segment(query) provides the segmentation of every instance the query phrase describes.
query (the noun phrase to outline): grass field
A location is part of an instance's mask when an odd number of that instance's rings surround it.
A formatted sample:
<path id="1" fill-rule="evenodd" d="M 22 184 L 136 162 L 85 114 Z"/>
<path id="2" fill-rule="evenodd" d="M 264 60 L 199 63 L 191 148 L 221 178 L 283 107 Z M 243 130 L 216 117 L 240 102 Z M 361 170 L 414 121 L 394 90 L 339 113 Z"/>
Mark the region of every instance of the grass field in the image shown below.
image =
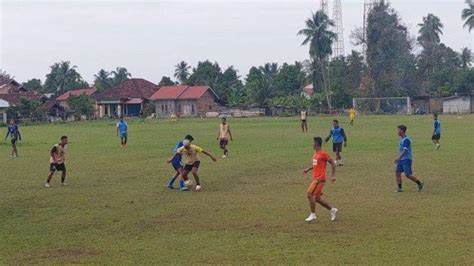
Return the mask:
<path id="1" fill-rule="evenodd" d="M 9 159 L 9 146 L 4 142 L 0 147 L 0 264 L 61 263 L 130 264 L 188 264 L 412 264 L 474 264 L 474 136 L 474 116 L 441 116 L 443 127 L 442 148 L 437 152 L 431 142 L 432 116 L 368 116 L 357 118 L 355 126 L 349 127 L 342 117 L 349 141 L 343 153 L 346 165 L 337 169 L 338 182 L 325 186 L 325 198 L 339 209 L 338 220 L 331 222 L 327 211 L 318 206 L 319 221 L 309 224 L 303 222 L 309 213 L 305 192 L 311 177 L 301 175 L 302 169 L 310 165 L 312 153 L 312 136 L 318 135 L 326 136 L 330 127 L 331 117 L 310 117 L 309 123 L 310 134 L 301 134 L 297 118 L 234 119 L 230 121 L 234 136 L 229 159 L 222 161 L 216 140 L 218 120 L 202 119 L 171 121 L 129 121 L 129 148 L 121 149 L 115 133 L 115 121 L 107 121 L 52 125 L 26 126 L 22 128 L 24 141 L 19 144 L 20 159 Z M 175 142 L 188 133 L 193 135 L 196 143 L 220 158 L 216 163 L 203 157 L 201 166 L 202 192 L 187 192 L 169 191 L 164 185 L 174 171 L 165 162 L 171 155 Z M 415 184 L 404 179 L 405 193 L 395 193 L 394 160 L 397 154 L 398 142 L 396 125 L 406 123 L 413 143 L 414 157 L 414 174 L 425 182 L 425 191 L 417 193 Z M 59 186 L 59 175 L 54 176 L 51 189 L 43 188 L 48 169 L 49 150 L 63 133 L 69 136 L 67 159 L 69 187 Z"/>

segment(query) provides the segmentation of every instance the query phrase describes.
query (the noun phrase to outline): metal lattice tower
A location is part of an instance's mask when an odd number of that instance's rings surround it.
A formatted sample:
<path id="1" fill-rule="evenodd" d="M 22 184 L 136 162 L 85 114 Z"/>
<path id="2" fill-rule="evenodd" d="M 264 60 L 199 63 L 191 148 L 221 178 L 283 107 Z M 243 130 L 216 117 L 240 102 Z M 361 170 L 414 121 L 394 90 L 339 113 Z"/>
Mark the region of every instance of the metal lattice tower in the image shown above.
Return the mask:
<path id="1" fill-rule="evenodd" d="M 320 7 L 323 12 L 327 15 L 329 16 L 328 1 L 329 0 L 320 0 Z"/>
<path id="2" fill-rule="evenodd" d="M 363 37 L 362 51 L 364 59 L 365 61 L 367 57 L 367 35 L 368 21 L 368 17 L 372 9 L 377 2 L 377 0 L 364 0 L 364 8 L 363 23 L 363 27 L 362 31 Z"/>
<path id="3" fill-rule="evenodd" d="M 335 24 L 334 28 L 334 32 L 337 34 L 336 39 L 333 44 L 332 51 L 333 49 L 333 56 L 334 58 L 345 55 L 344 54 L 344 38 L 343 33 L 342 12 L 342 7 L 341 0 L 334 0 L 333 9 L 333 20 Z"/>

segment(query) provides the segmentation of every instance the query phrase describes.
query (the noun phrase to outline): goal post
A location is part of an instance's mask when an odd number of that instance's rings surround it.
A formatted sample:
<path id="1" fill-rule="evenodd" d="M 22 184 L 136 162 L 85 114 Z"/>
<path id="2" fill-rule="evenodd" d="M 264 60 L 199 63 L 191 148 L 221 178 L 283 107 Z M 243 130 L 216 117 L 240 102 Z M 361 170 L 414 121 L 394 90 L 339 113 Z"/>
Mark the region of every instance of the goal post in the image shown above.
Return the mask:
<path id="1" fill-rule="evenodd" d="M 410 97 L 382 97 L 380 98 L 353 98 L 353 105 L 359 112 L 364 113 L 369 113 L 392 114 L 412 114 L 411 106 L 411 102 Z"/>

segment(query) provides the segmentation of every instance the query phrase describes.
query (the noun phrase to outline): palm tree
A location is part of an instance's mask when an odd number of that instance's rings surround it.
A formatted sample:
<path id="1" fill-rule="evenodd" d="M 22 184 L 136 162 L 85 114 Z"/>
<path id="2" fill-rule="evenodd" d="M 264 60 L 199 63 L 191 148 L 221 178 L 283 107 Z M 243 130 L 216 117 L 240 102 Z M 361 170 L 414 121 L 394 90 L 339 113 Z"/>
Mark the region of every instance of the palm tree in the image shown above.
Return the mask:
<path id="1" fill-rule="evenodd" d="M 462 19 L 465 20 L 464 27 L 468 27 L 470 32 L 474 27 L 474 1 L 472 0 L 465 0 L 466 4 L 468 4 L 468 8 L 463 9 L 462 14 Z"/>
<path id="2" fill-rule="evenodd" d="M 466 47 L 466 48 L 463 49 L 461 53 L 461 61 L 462 67 L 463 69 L 467 69 L 471 64 L 472 60 L 472 54 L 471 50 Z"/>
<path id="3" fill-rule="evenodd" d="M 184 84 L 190 75 L 189 70 L 191 67 L 184 61 L 182 61 L 175 66 L 175 70 L 174 77 L 182 84 Z"/>
<path id="4" fill-rule="evenodd" d="M 103 69 L 102 69 L 95 75 L 94 76 L 95 78 L 94 85 L 99 91 L 103 91 L 109 89 L 112 85 L 112 80 L 110 77 L 111 73 L 110 73 Z"/>
<path id="5" fill-rule="evenodd" d="M 75 82 L 79 77 L 78 73 L 76 72 L 77 66 L 73 65 L 72 67 L 69 61 L 61 61 L 52 72 L 53 73 L 55 74 L 56 86 L 56 90 L 58 94 L 58 95 L 64 93 L 62 92 L 66 91 L 69 84 Z"/>
<path id="6" fill-rule="evenodd" d="M 127 69 L 123 67 L 117 67 L 115 71 L 112 71 L 113 78 L 112 81 L 113 86 L 116 86 L 124 82 L 125 81 L 130 80 L 128 79 L 132 77 L 131 73 L 129 73 Z"/>
<path id="7" fill-rule="evenodd" d="M 438 17 L 430 13 L 425 17 L 423 17 L 423 23 L 418 24 L 419 28 L 420 27 L 419 31 L 420 37 L 419 35 L 418 40 L 423 46 L 423 43 L 439 43 L 440 41 L 440 35 L 444 35 L 442 30 L 444 26 Z"/>
<path id="8" fill-rule="evenodd" d="M 322 10 L 312 14 L 312 17 L 305 21 L 306 27 L 298 32 L 298 35 L 304 36 L 305 38 L 301 45 L 310 45 L 309 52 L 313 67 L 312 71 L 315 78 L 316 74 L 316 67 L 319 66 L 322 76 L 328 108 L 332 109 L 328 75 L 326 75 L 327 61 L 332 52 L 332 44 L 336 38 L 336 34 L 328 29 L 334 26 L 334 22 L 328 18 L 328 17 Z M 313 87 L 316 88 L 316 83 L 313 77 Z"/>

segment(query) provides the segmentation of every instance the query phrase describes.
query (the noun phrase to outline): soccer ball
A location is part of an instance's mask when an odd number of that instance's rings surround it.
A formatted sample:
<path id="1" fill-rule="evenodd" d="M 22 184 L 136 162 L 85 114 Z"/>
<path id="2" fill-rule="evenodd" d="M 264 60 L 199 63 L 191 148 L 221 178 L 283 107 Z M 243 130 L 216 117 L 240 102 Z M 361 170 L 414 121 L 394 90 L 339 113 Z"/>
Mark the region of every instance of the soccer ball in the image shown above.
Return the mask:
<path id="1" fill-rule="evenodd" d="M 188 187 L 192 186 L 193 185 L 193 181 L 189 179 L 185 181 L 185 185 Z"/>

